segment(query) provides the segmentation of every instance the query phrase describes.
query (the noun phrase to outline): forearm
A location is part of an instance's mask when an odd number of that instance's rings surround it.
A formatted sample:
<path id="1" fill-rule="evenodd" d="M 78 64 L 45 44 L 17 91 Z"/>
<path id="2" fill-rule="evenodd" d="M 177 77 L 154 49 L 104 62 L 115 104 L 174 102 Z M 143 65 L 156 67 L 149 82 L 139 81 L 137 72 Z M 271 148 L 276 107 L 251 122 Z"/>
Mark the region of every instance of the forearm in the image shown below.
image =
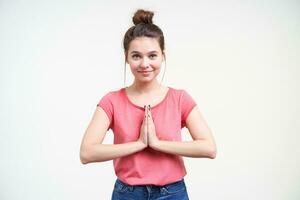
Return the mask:
<path id="1" fill-rule="evenodd" d="M 142 142 L 136 141 L 137 142 L 132 142 L 120 144 L 95 144 L 87 145 L 81 149 L 80 154 L 80 158 L 82 163 L 85 164 L 93 162 L 101 162 L 114 159 L 120 157 L 126 156 L 134 153 L 140 151 L 145 148 L 145 146 Z"/>
<path id="2" fill-rule="evenodd" d="M 167 141 L 159 140 L 155 142 L 155 144 L 151 147 L 156 150 L 167 153 L 179 155 L 189 157 L 201 157 L 210 158 L 214 159 L 216 155 L 216 149 L 215 144 L 207 140 L 203 140 L 185 141 Z"/>

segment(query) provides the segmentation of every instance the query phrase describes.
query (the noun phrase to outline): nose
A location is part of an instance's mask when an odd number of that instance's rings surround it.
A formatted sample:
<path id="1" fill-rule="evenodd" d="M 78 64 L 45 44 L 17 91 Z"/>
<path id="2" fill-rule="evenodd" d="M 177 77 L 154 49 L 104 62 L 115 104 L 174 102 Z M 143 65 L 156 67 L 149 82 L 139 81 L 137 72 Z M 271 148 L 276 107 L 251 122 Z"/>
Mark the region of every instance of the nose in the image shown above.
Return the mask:
<path id="1" fill-rule="evenodd" d="M 147 58 L 143 58 L 141 62 L 139 67 L 143 69 L 147 69 L 149 67 L 149 63 L 150 64 L 148 59 Z"/>

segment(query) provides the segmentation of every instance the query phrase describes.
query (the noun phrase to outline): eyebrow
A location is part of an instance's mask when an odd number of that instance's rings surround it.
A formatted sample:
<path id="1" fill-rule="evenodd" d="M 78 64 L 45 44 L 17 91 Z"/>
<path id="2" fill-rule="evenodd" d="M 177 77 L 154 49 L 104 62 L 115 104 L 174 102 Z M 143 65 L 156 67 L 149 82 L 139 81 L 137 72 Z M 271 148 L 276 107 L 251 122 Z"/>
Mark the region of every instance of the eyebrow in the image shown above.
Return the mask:
<path id="1" fill-rule="evenodd" d="M 154 53 L 158 53 L 158 51 L 152 51 L 148 52 L 148 54 Z M 140 52 L 136 51 L 132 51 L 131 54 L 138 53 L 140 54 Z"/>

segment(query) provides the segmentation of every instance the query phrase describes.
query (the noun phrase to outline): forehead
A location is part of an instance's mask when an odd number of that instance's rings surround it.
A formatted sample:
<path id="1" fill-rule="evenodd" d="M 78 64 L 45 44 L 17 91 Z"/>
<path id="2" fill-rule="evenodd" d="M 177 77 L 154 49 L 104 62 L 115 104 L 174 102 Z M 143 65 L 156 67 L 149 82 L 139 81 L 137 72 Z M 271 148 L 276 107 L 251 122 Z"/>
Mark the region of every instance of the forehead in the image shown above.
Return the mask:
<path id="1" fill-rule="evenodd" d="M 137 51 L 142 53 L 146 53 L 152 51 L 156 51 L 160 52 L 160 48 L 158 40 L 156 38 L 144 37 L 138 37 L 131 41 L 129 47 L 129 52 L 133 51 Z"/>

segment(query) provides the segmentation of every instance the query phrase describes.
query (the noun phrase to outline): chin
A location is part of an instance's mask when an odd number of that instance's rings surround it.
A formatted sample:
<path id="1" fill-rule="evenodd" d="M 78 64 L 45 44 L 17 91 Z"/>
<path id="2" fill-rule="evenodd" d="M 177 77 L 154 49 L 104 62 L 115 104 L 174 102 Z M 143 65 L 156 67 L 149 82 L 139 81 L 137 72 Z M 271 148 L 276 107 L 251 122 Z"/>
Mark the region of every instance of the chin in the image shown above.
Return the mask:
<path id="1" fill-rule="evenodd" d="M 150 82 L 154 79 L 153 78 L 149 79 L 143 79 L 139 78 L 138 81 L 143 82 L 147 83 L 145 82 Z"/>
<path id="2" fill-rule="evenodd" d="M 141 82 L 150 82 L 154 80 L 156 78 L 157 74 L 152 74 L 149 76 L 142 76 L 139 72 L 137 75 L 136 73 L 135 79 L 140 81 Z"/>

